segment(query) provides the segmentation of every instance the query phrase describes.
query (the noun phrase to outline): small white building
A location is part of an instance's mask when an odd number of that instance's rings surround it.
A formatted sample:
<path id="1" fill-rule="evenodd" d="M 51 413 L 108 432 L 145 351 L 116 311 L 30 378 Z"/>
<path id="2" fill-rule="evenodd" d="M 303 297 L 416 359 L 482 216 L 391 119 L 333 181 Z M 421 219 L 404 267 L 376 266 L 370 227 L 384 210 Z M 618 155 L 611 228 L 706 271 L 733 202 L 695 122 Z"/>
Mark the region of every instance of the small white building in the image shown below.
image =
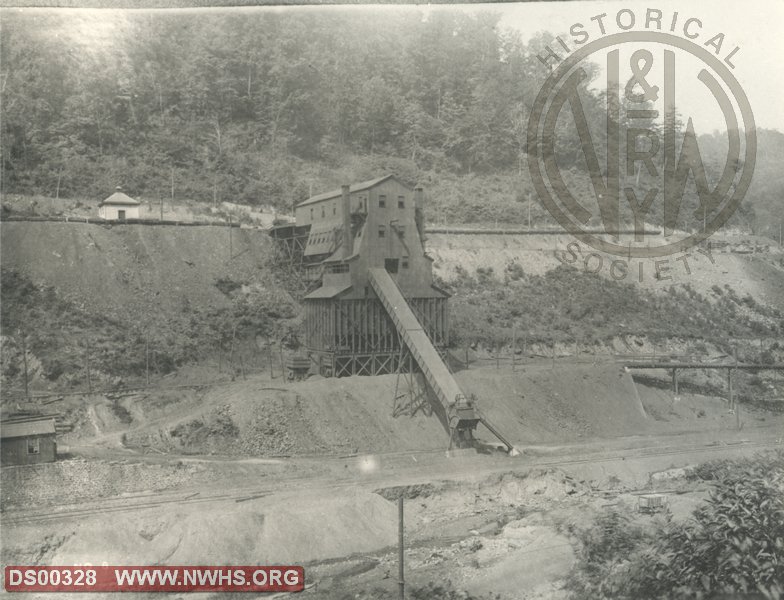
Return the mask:
<path id="1" fill-rule="evenodd" d="M 121 191 L 123 189 L 118 186 L 113 194 L 104 200 L 99 205 L 99 217 L 108 220 L 116 220 L 137 219 L 140 217 L 139 212 L 140 202 L 130 197 Z"/>

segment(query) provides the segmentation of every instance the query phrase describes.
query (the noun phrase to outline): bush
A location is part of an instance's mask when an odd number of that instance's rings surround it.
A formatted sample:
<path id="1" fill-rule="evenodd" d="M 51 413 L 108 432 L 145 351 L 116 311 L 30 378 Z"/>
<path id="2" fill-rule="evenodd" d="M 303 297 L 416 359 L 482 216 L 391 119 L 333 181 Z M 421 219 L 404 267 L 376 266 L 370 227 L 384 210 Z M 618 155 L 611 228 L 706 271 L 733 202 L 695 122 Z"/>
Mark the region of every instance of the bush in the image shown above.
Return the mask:
<path id="1" fill-rule="evenodd" d="M 626 520 L 613 514 L 602 516 L 593 527 L 583 535 L 583 548 L 578 566 L 568 583 L 574 598 L 683 599 L 689 598 L 744 597 L 779 599 L 784 595 L 784 451 L 752 459 L 716 461 L 699 465 L 690 477 L 710 481 L 715 485 L 708 501 L 694 513 L 691 521 L 684 525 L 668 519 L 652 533 L 646 534 L 628 525 Z"/>
<path id="2" fill-rule="evenodd" d="M 725 465 L 714 472 L 717 483 L 707 504 L 694 512 L 694 522 L 685 527 L 672 527 L 655 543 L 655 555 L 659 559 L 634 582 L 632 591 L 652 597 L 683 598 L 754 594 L 767 599 L 781 598 L 784 593 L 784 470 L 780 453 L 777 468 L 744 462 Z"/>
<path id="3" fill-rule="evenodd" d="M 584 599 L 625 597 L 623 587 L 628 580 L 628 557 L 644 538 L 644 531 L 639 527 L 633 526 L 629 516 L 618 510 L 600 514 L 591 528 L 581 533 L 580 540 L 582 545 L 579 567 L 572 573 L 567 581 L 567 586 L 571 591 L 574 598 Z"/>
<path id="4" fill-rule="evenodd" d="M 510 262 L 506 267 L 506 271 L 509 277 L 513 281 L 518 281 L 524 278 L 525 274 L 523 267 L 519 263 L 515 262 Z"/>

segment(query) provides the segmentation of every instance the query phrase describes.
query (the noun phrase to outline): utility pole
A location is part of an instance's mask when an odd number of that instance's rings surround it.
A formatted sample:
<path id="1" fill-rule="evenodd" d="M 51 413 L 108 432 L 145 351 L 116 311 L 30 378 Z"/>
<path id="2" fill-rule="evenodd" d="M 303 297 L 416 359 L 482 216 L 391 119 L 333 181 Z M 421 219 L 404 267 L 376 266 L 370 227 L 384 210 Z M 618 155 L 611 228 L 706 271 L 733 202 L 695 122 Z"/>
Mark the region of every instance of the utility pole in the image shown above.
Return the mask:
<path id="1" fill-rule="evenodd" d="M 401 495 L 398 499 L 398 515 L 399 519 L 398 536 L 398 576 L 399 596 L 400 600 L 405 600 L 404 565 L 404 519 L 403 496 Z"/>
<path id="2" fill-rule="evenodd" d="M 530 232 L 531 228 L 531 193 L 529 190 L 528 195 L 528 229 Z"/>
<path id="3" fill-rule="evenodd" d="M 174 168 L 172 165 L 171 172 L 171 200 L 174 201 L 175 190 L 174 177 Z"/>
<path id="4" fill-rule="evenodd" d="M 149 338 L 147 333 L 145 340 L 145 363 L 146 385 L 148 386 L 150 385 L 149 368 Z"/>
<path id="5" fill-rule="evenodd" d="M 89 351 L 86 357 L 86 366 L 87 374 L 88 390 L 91 395 L 93 391 L 91 376 L 91 369 L 90 356 Z"/>
<path id="6" fill-rule="evenodd" d="M 230 214 L 228 218 L 229 236 L 230 257 L 230 261 L 233 257 L 233 249 L 232 228 L 232 221 L 231 216 Z"/>
<path id="7" fill-rule="evenodd" d="M 234 378 L 234 364 L 233 360 L 234 354 L 234 345 L 236 334 L 236 330 L 237 324 L 235 323 L 233 327 L 229 356 L 229 367 L 232 381 Z"/>
<path id="8" fill-rule="evenodd" d="M 246 380 L 246 374 L 244 366 L 244 362 L 242 353 L 242 349 L 240 348 L 238 352 L 238 356 L 240 365 L 240 369 L 243 380 Z"/>
<path id="9" fill-rule="evenodd" d="M 732 375 L 732 369 L 728 367 L 727 371 L 728 389 L 728 400 L 730 408 L 733 408 L 734 404 L 733 392 Z"/>
<path id="10" fill-rule="evenodd" d="M 25 399 L 29 399 L 28 378 L 28 368 L 27 357 L 26 342 L 26 338 L 21 329 L 17 332 L 21 339 L 23 356 L 24 374 L 24 389 Z"/>
<path id="11" fill-rule="evenodd" d="M 516 327 L 517 326 L 513 325 L 512 330 L 512 371 L 515 372 L 516 360 Z"/>
<path id="12" fill-rule="evenodd" d="M 59 195 L 61 180 L 62 171 L 62 167 L 61 167 L 58 172 L 56 191 L 56 200 L 60 201 L 59 200 Z M 54 201 L 52 201 L 52 209 L 54 209 Z"/>

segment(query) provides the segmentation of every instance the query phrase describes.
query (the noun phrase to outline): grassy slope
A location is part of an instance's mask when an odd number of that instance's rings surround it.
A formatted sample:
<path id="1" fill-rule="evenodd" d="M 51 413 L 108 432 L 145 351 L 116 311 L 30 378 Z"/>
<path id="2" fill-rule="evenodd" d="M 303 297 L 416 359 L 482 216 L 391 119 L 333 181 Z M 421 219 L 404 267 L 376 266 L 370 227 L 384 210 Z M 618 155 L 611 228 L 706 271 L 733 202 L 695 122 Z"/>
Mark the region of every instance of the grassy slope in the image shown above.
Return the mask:
<path id="1" fill-rule="evenodd" d="M 149 339 L 152 372 L 164 373 L 221 349 L 226 352 L 237 327 L 237 342 L 253 342 L 256 335 L 282 335 L 296 310 L 270 266 L 271 244 L 266 234 L 245 230 L 233 230 L 231 243 L 228 228 L 191 228 L 132 226 L 108 227 L 92 225 L 56 223 L 2 223 L 2 322 L 4 341 L 4 378 L 20 388 L 21 364 L 19 329 L 26 333 L 33 380 L 43 383 L 60 378 L 57 384 L 84 385 L 88 354 L 96 380 L 141 375 L 146 365 L 145 339 Z"/>
<path id="2" fill-rule="evenodd" d="M 779 311 L 758 305 L 752 300 L 741 298 L 730 290 L 711 302 L 688 286 L 669 288 L 665 294 L 653 295 L 642 292 L 633 284 L 617 282 L 562 265 L 542 275 L 527 275 L 520 270 L 507 273 L 507 282 L 501 282 L 486 271 L 479 272 L 475 278 L 467 274 L 452 284 L 452 324 L 453 338 L 456 343 L 477 341 L 492 345 L 509 343 L 512 327 L 525 334 L 529 342 L 576 341 L 586 344 L 608 341 L 618 335 L 631 334 L 660 340 L 670 338 L 688 338 L 711 341 L 720 344 L 731 338 L 775 338 L 783 333 L 781 326 L 782 315 Z M 759 318 L 779 320 L 763 323 Z"/>
<path id="3" fill-rule="evenodd" d="M 11 388 L 21 388 L 20 327 L 26 332 L 34 380 L 57 386 L 85 385 L 87 355 L 98 378 L 141 376 L 145 363 L 145 338 L 150 338 L 152 371 L 164 373 L 184 364 L 195 364 L 218 351 L 228 354 L 236 328 L 237 343 L 254 344 L 257 336 L 279 339 L 298 331 L 299 308 L 285 291 L 281 272 L 273 268 L 270 238 L 258 231 L 233 230 L 230 242 L 228 229 L 90 225 L 58 223 L 2 223 L 2 230 L 4 378 Z M 675 337 L 711 342 L 727 351 L 729 338 L 780 338 L 782 313 L 754 299 L 725 288 L 714 294 L 698 293 L 686 284 L 654 294 L 636 284 L 620 283 L 563 266 L 538 270 L 511 266 L 502 273 L 480 268 L 464 271 L 449 262 L 467 263 L 459 257 L 473 253 L 470 237 L 453 237 L 437 254 L 438 272 L 451 273 L 453 343 L 457 345 L 477 342 L 485 346 L 508 345 L 512 326 L 530 343 L 575 342 L 582 344 L 604 343 L 619 335 L 630 334 L 661 340 Z M 527 261 L 553 261 L 548 253 L 529 249 Z M 473 262 L 483 260 L 480 251 Z"/>

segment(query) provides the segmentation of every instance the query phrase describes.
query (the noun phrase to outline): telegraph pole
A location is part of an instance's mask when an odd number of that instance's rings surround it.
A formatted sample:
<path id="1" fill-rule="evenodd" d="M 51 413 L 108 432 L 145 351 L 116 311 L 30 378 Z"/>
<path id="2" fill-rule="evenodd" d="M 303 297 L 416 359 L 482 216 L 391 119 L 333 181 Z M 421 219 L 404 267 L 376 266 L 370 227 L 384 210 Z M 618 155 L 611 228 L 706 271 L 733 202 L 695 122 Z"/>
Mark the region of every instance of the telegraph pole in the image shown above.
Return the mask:
<path id="1" fill-rule="evenodd" d="M 402 495 L 398 499 L 398 514 L 399 518 L 398 537 L 398 576 L 399 596 L 400 600 L 405 600 L 404 567 L 404 516 L 403 499 Z"/>
<path id="2" fill-rule="evenodd" d="M 147 334 L 145 338 L 145 363 L 146 385 L 148 386 L 150 385 L 149 370 L 149 334 Z"/>
<path id="3" fill-rule="evenodd" d="M 27 357 L 26 342 L 26 338 L 21 329 L 17 332 L 21 339 L 23 356 L 24 374 L 24 389 L 25 399 L 29 399 L 28 378 L 28 366 Z"/>
<path id="4" fill-rule="evenodd" d="M 93 393 L 93 389 L 91 375 L 91 370 L 90 355 L 88 350 L 86 357 L 86 366 L 87 374 L 88 390 L 91 395 Z"/>

